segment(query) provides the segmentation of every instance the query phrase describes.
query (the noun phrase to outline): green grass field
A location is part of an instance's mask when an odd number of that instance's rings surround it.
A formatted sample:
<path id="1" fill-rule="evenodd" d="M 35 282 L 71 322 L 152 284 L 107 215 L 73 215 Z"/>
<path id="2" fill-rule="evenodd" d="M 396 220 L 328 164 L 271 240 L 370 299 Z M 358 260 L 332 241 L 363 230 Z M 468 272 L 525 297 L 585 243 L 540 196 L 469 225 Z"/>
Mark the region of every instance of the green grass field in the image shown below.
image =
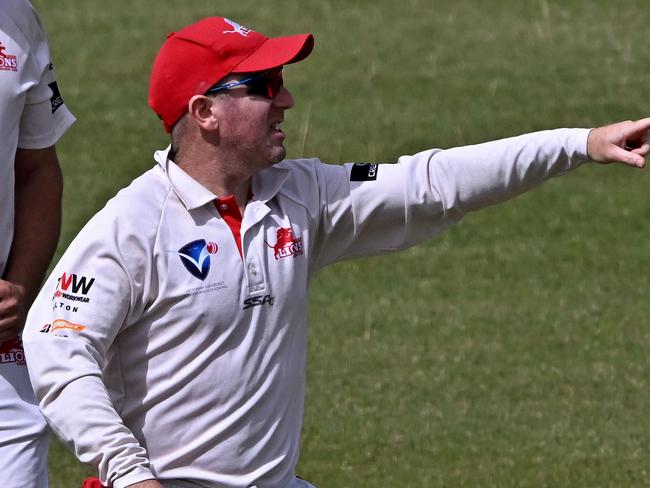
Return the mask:
<path id="1" fill-rule="evenodd" d="M 322 272 L 312 285 L 307 402 L 299 473 L 322 487 L 552 487 L 649 486 L 649 364 L 650 207 L 648 171 L 590 165 L 513 201 L 467 217 L 463 223 L 432 242 L 395 255 L 340 264 Z M 64 227 L 58 256 L 87 219 L 118 189 L 152 165 L 152 151 L 167 144 L 166 136 L 145 102 L 151 62 L 166 33 L 207 15 L 224 15 L 270 35 L 313 31 L 316 49 L 307 61 L 286 69 L 285 79 L 297 102 L 285 122 L 289 157 L 318 156 L 327 162 L 384 161 L 431 147 L 451 147 L 550 127 L 589 126 L 649 115 L 650 59 L 647 29 L 650 5 L 646 0 L 401 0 L 318 0 L 257 2 L 82 0 L 34 0 L 48 29 L 63 96 L 80 120 L 58 146 L 66 180 Z M 75 488 L 89 471 L 57 443 L 50 454 L 52 488 Z"/>

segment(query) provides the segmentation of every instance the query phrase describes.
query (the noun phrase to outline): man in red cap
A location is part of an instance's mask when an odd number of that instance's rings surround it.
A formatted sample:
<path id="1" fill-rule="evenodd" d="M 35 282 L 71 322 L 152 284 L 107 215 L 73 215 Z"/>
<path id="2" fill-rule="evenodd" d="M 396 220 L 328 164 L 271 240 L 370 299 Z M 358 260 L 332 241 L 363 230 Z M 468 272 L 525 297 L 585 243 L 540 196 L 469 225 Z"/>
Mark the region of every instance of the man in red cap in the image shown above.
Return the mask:
<path id="1" fill-rule="evenodd" d="M 269 39 L 228 19 L 207 18 L 170 35 L 157 55 L 151 76 L 149 102 L 171 136 L 171 146 L 155 154 L 157 165 L 120 192 L 84 228 L 61 259 L 30 312 L 24 338 L 31 378 L 44 415 L 82 460 L 97 467 L 102 484 L 115 487 L 299 488 L 312 486 L 296 477 L 305 390 L 307 291 L 310 278 L 322 267 L 344 259 L 406 248 L 433 236 L 459 221 L 466 213 L 503 201 L 591 160 L 643 167 L 649 150 L 650 118 L 593 129 L 559 129 L 449 150 L 434 149 L 399 158 L 397 164 L 323 164 L 317 159 L 285 160 L 283 119 L 295 101 L 282 82 L 282 66 L 307 58 L 314 46 L 311 34 Z"/>

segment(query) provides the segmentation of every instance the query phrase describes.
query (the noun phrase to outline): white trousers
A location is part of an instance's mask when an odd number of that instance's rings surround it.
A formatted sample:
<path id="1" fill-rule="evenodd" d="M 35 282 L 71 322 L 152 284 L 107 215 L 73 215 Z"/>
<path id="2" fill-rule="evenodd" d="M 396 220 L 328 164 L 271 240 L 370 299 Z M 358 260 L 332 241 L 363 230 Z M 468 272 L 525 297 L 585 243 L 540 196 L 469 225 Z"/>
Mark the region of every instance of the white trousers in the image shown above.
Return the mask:
<path id="1" fill-rule="evenodd" d="M 48 488 L 47 470 L 47 454 L 49 439 L 46 423 L 38 408 L 29 379 L 21 346 L 13 348 L 0 348 L 0 487 L 5 488 Z"/>

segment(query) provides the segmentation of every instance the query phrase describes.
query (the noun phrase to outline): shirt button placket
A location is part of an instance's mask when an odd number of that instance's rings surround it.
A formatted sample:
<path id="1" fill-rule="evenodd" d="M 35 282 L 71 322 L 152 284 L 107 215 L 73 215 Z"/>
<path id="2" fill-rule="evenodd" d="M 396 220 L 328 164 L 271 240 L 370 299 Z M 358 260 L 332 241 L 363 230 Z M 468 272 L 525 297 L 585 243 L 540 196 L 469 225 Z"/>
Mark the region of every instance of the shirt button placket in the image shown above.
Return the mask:
<path id="1" fill-rule="evenodd" d="M 251 202 L 245 211 L 250 213 L 246 215 L 251 219 L 246 227 L 247 243 L 244 247 L 246 250 L 244 253 L 244 271 L 246 275 L 248 288 L 248 293 L 256 293 L 264 290 L 268 287 L 265 281 L 265 275 L 258 249 L 256 232 L 252 227 L 260 221 L 266 213 L 266 207 L 258 202 Z"/>
<path id="2" fill-rule="evenodd" d="M 248 255 L 247 258 L 248 263 L 246 267 L 247 274 L 247 278 L 249 293 L 257 292 L 264 289 L 265 287 L 263 274 L 259 264 L 257 261 L 257 256 Z"/>
<path id="3" fill-rule="evenodd" d="M 254 293 L 265 289 L 266 285 L 264 279 L 264 274 L 257 251 L 254 245 L 248 245 L 244 258 L 244 269 L 246 274 L 249 293 Z"/>

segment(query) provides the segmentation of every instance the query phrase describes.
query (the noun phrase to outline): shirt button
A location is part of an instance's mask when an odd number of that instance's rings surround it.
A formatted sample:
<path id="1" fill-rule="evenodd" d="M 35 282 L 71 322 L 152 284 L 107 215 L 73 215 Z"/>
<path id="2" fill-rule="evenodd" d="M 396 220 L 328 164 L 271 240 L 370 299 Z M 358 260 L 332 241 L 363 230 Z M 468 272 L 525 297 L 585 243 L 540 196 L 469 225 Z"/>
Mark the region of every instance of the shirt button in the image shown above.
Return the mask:
<path id="1" fill-rule="evenodd" d="M 248 268 L 250 273 L 254 275 L 257 275 L 257 269 L 255 265 L 253 264 L 249 264 Z"/>

